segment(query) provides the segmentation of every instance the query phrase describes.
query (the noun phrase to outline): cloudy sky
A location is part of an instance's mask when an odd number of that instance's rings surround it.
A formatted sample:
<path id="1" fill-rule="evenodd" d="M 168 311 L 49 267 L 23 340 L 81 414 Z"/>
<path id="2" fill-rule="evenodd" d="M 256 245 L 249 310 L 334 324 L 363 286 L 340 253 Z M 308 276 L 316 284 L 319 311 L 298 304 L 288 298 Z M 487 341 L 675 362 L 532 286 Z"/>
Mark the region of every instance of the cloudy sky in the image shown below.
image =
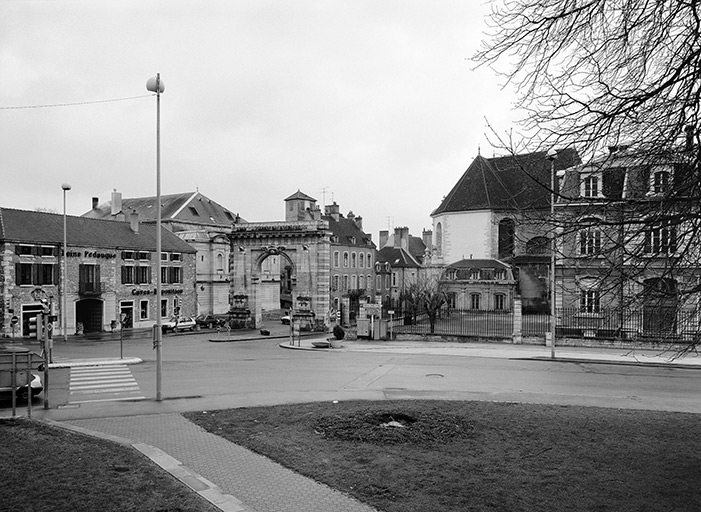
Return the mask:
<path id="1" fill-rule="evenodd" d="M 485 117 L 501 131 L 509 130 L 517 116 L 511 110 L 514 99 L 489 70 L 475 71 L 470 58 L 481 41 L 489 6 L 481 0 L 196 0 L 3 0 L 0 4 L 0 206 L 63 212 L 62 182 L 70 183 L 67 212 L 77 216 L 89 210 L 93 195 L 106 202 L 114 188 L 127 197 L 155 196 L 156 99 L 145 90 L 146 79 L 159 73 L 167 88 L 161 98 L 162 194 L 199 191 L 250 221 L 283 220 L 285 198 L 299 190 L 321 201 L 336 201 L 345 215 L 350 211 L 363 217 L 365 229 L 377 242 L 379 230 L 407 225 L 415 236 L 431 226 L 430 215 L 478 153 L 492 157 Z"/>

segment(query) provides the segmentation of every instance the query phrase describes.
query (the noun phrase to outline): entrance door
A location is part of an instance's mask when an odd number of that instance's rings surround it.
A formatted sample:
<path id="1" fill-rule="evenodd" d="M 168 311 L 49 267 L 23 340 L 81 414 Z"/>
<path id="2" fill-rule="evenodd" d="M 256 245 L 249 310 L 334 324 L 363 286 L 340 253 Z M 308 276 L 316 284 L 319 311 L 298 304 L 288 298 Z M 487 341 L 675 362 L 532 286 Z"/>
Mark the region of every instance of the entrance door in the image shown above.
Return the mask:
<path id="1" fill-rule="evenodd" d="M 645 334 L 654 335 L 672 335 L 676 333 L 677 323 L 677 314 L 678 302 L 676 281 L 671 279 L 657 278 L 645 281 L 645 294 L 643 310 L 643 329 Z"/>
<path id="2" fill-rule="evenodd" d="M 103 329 L 103 302 L 97 299 L 81 299 L 76 304 L 76 322 L 83 323 L 83 330 L 85 333 L 94 332 L 101 332 Z"/>
<path id="3" fill-rule="evenodd" d="M 122 328 L 133 328 L 133 305 L 132 301 L 127 303 L 122 303 L 120 307 L 120 319 L 121 315 L 125 315 L 122 324 Z"/>

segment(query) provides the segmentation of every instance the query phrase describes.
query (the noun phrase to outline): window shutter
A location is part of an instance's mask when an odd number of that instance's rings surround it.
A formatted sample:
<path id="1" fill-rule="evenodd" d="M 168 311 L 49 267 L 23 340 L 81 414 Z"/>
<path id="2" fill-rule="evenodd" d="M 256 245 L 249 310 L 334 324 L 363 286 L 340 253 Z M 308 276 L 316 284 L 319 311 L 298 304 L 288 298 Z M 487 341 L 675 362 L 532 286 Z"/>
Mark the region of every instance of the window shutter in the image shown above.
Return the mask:
<path id="1" fill-rule="evenodd" d="M 100 265 L 95 265 L 95 272 L 94 276 L 95 280 L 94 281 L 98 286 L 100 282 Z"/>
<path id="2" fill-rule="evenodd" d="M 127 267 L 123 266 L 121 268 L 121 282 L 122 284 L 126 284 L 126 268 Z"/>
<path id="3" fill-rule="evenodd" d="M 60 269 L 59 265 L 53 265 L 53 274 L 54 284 L 58 285 L 60 280 Z M 66 293 L 65 289 L 62 293 Z"/>
<path id="4" fill-rule="evenodd" d="M 151 267 L 148 267 L 147 272 L 147 280 L 148 284 L 151 284 L 152 282 L 152 271 Z M 150 258 L 150 254 L 149 252 L 149 256 Z"/>
<path id="5" fill-rule="evenodd" d="M 20 285 L 25 284 L 22 282 L 21 269 L 21 264 L 16 262 L 15 267 L 15 283 L 16 285 Z M 17 246 L 16 249 L 17 251 Z"/>

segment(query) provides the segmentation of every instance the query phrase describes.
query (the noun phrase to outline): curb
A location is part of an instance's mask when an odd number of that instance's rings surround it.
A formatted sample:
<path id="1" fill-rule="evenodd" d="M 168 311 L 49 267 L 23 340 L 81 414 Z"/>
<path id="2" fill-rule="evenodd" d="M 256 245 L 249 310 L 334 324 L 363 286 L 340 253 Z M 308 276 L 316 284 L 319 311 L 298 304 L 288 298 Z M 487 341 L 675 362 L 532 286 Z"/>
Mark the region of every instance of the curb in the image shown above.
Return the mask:
<path id="1" fill-rule="evenodd" d="M 179 461 L 157 448 L 143 443 L 137 443 L 127 439 L 94 431 L 80 427 L 44 418 L 39 420 L 54 427 L 63 429 L 84 435 L 109 441 L 132 448 L 151 460 L 155 464 L 173 476 L 201 497 L 224 512 L 250 512 L 241 502 L 233 496 L 225 493 L 213 483 L 185 466 Z"/>
<path id="2" fill-rule="evenodd" d="M 143 362 L 142 358 L 134 357 L 129 358 L 115 359 L 82 359 L 61 361 L 49 364 L 49 369 L 60 368 L 66 368 L 85 367 L 114 365 L 125 364 L 129 365 L 132 364 L 139 364 Z"/>

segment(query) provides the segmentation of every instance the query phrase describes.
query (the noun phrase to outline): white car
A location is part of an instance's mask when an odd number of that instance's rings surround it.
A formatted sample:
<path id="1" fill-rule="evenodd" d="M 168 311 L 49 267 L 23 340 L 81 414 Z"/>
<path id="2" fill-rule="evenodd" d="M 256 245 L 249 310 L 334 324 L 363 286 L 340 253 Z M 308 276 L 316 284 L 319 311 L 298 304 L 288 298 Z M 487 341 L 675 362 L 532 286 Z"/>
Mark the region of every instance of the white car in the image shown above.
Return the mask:
<path id="1" fill-rule="evenodd" d="M 186 330 L 194 331 L 197 325 L 194 319 L 190 317 L 177 317 L 173 316 L 167 321 L 163 322 L 161 327 L 163 333 L 170 331 L 175 333 Z"/>

